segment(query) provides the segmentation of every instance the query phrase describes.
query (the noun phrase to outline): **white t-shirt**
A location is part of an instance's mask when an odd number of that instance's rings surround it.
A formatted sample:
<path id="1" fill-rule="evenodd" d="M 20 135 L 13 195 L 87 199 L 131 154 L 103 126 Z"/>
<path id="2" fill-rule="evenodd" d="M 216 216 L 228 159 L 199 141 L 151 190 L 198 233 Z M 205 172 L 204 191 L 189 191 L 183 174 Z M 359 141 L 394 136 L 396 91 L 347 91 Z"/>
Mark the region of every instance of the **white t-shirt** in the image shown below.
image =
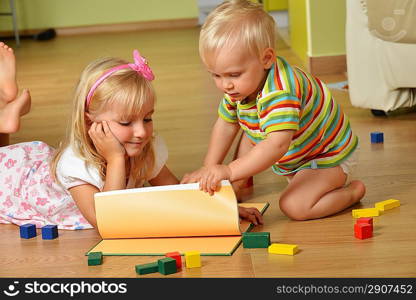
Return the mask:
<path id="1" fill-rule="evenodd" d="M 98 170 L 91 166 L 87 166 L 85 160 L 77 156 L 70 146 L 63 153 L 57 165 L 57 169 L 56 174 L 59 181 L 67 190 L 73 187 L 87 183 L 97 187 L 101 192 L 104 185 L 104 181 L 100 177 Z M 154 139 L 155 163 L 150 179 L 155 178 L 160 172 L 163 167 L 166 163 L 168 158 L 168 151 L 166 145 L 160 136 L 156 136 Z"/>

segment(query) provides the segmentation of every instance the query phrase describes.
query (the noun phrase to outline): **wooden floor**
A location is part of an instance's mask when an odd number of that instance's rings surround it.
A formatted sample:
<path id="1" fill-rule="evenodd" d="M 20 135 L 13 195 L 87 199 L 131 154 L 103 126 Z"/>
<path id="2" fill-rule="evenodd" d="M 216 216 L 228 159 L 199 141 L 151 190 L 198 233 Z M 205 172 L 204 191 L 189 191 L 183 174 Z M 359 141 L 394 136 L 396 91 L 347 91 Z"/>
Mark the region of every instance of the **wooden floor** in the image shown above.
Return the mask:
<path id="1" fill-rule="evenodd" d="M 334 95 L 350 117 L 353 129 L 359 135 L 361 151 L 357 175 L 367 185 L 367 194 L 360 204 L 353 208 L 372 207 L 376 202 L 392 198 L 399 199 L 403 205 L 375 219 L 374 238 L 360 241 L 353 236 L 353 220 L 350 209 L 328 218 L 304 222 L 292 221 L 281 213 L 278 206 L 279 194 L 286 185 L 285 180 L 267 171 L 255 177 L 255 193 L 250 201 L 267 202 L 271 204 L 265 215 L 265 225 L 255 230 L 271 232 L 271 242 L 298 244 L 301 251 L 295 256 L 269 255 L 266 249 L 244 249 L 240 246 L 232 257 L 202 257 L 203 268 L 187 269 L 169 276 L 174 277 L 416 277 L 416 160 L 414 155 L 416 148 L 415 114 L 398 115 L 387 118 L 374 118 L 368 110 L 351 107 L 347 93 L 334 90 Z M 16 49 L 19 85 L 30 89 L 33 97 L 33 108 L 30 114 L 24 117 L 21 131 L 11 136 L 11 143 L 35 140 L 41 140 L 56 146 L 64 133 L 68 118 L 72 92 L 81 70 L 90 60 L 103 56 L 119 56 L 130 60 L 132 49 L 137 48 L 147 57 L 156 75 L 155 86 L 158 96 L 154 126 L 165 139 L 170 151 L 169 166 L 179 178 L 185 173 L 199 167 L 206 151 L 210 129 L 216 117 L 216 110 L 221 95 L 202 66 L 198 56 L 198 29 L 176 29 L 174 30 L 59 37 L 52 41 L 44 42 L 24 40 L 20 49 Z M 20 239 L 17 225 L 0 225 L 0 277 L 136 277 L 134 265 L 151 262 L 159 257 L 138 257 L 131 256 L 105 257 L 103 265 L 88 267 L 84 253 L 101 239 L 95 230 L 71 231 L 61 231 L 58 240 L 44 241 L 39 237 L 29 240 Z M 278 54 L 287 58 L 291 64 L 302 64 L 281 41 L 278 47 Z M 372 131 L 383 131 L 385 138 L 384 144 L 372 145 L 369 138 Z M 336 82 L 346 79 L 342 74 L 322 77 L 326 82 Z M 145 276 L 152 277 L 164 276 L 158 273 Z"/>

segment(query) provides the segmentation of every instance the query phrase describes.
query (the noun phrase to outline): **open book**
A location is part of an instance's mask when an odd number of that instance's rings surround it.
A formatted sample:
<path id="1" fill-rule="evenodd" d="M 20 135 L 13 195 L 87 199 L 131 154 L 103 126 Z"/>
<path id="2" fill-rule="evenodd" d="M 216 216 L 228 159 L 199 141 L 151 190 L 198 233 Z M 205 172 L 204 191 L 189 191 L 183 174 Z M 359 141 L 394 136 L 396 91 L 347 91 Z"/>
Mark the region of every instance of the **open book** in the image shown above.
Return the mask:
<path id="1" fill-rule="evenodd" d="M 253 225 L 246 221 L 239 219 L 236 196 L 229 181 L 223 181 L 220 190 L 212 196 L 200 190 L 198 183 L 150 187 L 95 193 L 95 205 L 98 230 L 103 240 L 86 253 L 100 251 L 105 255 L 164 255 L 165 253 L 177 251 L 182 254 L 187 251 L 198 251 L 203 255 L 232 255 L 241 242 L 241 233 L 250 230 Z M 240 205 L 246 207 L 256 207 L 262 214 L 267 208 L 269 203 L 245 203 Z"/>

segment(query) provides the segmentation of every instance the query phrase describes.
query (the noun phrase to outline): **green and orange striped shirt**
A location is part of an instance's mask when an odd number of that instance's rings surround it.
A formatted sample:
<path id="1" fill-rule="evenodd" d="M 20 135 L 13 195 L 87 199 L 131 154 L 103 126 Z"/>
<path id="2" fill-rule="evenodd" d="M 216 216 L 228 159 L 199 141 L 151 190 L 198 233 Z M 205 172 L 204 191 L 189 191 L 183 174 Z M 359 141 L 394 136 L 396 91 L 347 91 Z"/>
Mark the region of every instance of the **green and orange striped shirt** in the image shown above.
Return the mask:
<path id="1" fill-rule="evenodd" d="M 268 133 L 281 130 L 295 130 L 288 152 L 273 166 L 273 171 L 280 175 L 290 175 L 302 169 L 311 168 L 327 168 L 339 165 L 353 153 L 358 144 L 358 137 L 352 132 L 349 121 L 339 105 L 334 100 L 327 86 L 312 75 L 291 66 L 282 57 L 278 57 L 270 70 L 263 88 L 255 100 L 248 103 L 234 102 L 226 94 L 219 106 L 218 113 L 225 121 L 234 123 L 238 122 L 240 126 L 255 145 L 265 139 Z"/>

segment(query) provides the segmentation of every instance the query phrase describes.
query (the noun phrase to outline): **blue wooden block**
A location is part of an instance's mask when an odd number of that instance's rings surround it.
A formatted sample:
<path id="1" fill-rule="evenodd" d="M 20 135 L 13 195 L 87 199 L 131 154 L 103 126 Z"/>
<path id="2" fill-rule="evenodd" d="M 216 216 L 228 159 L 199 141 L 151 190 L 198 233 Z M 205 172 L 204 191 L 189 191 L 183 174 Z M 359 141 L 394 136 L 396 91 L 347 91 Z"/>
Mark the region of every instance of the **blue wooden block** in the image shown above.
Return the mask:
<path id="1" fill-rule="evenodd" d="M 25 224 L 20 226 L 20 237 L 25 239 L 29 239 L 35 237 L 36 237 L 36 226 L 33 224 Z"/>
<path id="2" fill-rule="evenodd" d="M 42 227 L 42 239 L 44 239 L 49 240 L 54 239 L 58 237 L 58 230 L 57 225 L 47 225 Z"/>
<path id="3" fill-rule="evenodd" d="M 383 143 L 384 141 L 384 136 L 382 132 L 372 132 L 371 135 L 371 143 Z"/>

